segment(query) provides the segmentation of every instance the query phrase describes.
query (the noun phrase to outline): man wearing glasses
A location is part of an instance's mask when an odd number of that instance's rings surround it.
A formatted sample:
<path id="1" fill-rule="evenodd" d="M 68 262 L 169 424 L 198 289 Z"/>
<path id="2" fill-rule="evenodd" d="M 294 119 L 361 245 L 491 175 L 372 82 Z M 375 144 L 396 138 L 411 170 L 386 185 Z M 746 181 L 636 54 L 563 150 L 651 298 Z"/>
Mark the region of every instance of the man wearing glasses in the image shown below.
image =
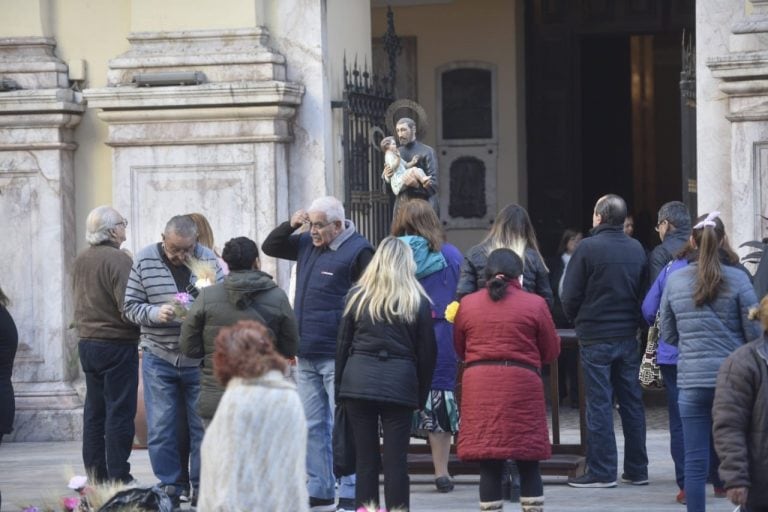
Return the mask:
<path id="1" fill-rule="evenodd" d="M 299 337 L 297 383 L 309 427 L 307 453 L 308 490 L 311 512 L 330 512 L 336 510 L 354 510 L 354 476 L 342 477 L 339 489 L 339 503 L 336 509 L 331 443 L 334 408 L 334 383 L 337 334 L 347 292 L 358 279 L 373 256 L 373 249 L 370 243 L 356 231 L 353 222 L 345 220 L 344 207 L 338 199 L 329 196 L 316 199 L 307 211 L 299 210 L 291 218 L 274 229 L 263 242 L 262 251 L 269 256 L 297 261 L 297 274 L 294 307 L 299 326 Z M 303 226 L 308 226 L 308 232 L 294 232 Z"/>
<path id="2" fill-rule="evenodd" d="M 691 223 L 690 214 L 686 205 L 679 201 L 671 201 L 662 205 L 658 212 L 658 222 L 656 228 L 662 243 L 654 248 L 649 257 L 649 283 L 653 283 L 663 268 L 669 263 L 688 241 L 691 234 Z"/>
<path id="3" fill-rule="evenodd" d="M 195 276 L 187 265 L 191 257 L 215 267 L 217 282 L 223 280 L 223 274 L 212 251 L 197 242 L 198 233 L 193 219 L 185 215 L 172 217 L 165 227 L 161 242 L 152 244 L 139 251 L 132 267 L 125 294 L 125 316 L 141 327 L 141 347 L 143 351 L 142 372 L 148 427 L 148 450 L 153 471 L 163 489 L 177 507 L 183 492 L 188 491 L 194 496 L 199 484 L 200 460 L 200 446 L 204 431 L 202 421 L 195 410 L 200 390 L 200 359 L 189 358 L 181 354 L 179 347 L 180 328 L 182 319 L 177 317 L 173 304 L 177 293 L 194 292 Z M 184 482 L 177 432 L 177 420 L 180 406 L 186 409 L 190 441 L 189 482 Z"/>
<path id="4" fill-rule="evenodd" d="M 86 220 L 86 239 L 89 245 L 75 260 L 73 276 L 74 319 L 79 338 L 78 351 L 86 382 L 86 393 L 83 422 L 83 438 L 82 455 L 86 471 L 98 482 L 129 482 L 133 479 L 128 461 L 134 437 L 134 417 L 136 413 L 136 398 L 138 383 L 138 350 L 139 330 L 137 326 L 125 320 L 122 315 L 126 284 L 131 270 L 132 259 L 119 248 L 126 239 L 127 222 L 120 213 L 108 206 L 99 206 L 90 212 Z"/>

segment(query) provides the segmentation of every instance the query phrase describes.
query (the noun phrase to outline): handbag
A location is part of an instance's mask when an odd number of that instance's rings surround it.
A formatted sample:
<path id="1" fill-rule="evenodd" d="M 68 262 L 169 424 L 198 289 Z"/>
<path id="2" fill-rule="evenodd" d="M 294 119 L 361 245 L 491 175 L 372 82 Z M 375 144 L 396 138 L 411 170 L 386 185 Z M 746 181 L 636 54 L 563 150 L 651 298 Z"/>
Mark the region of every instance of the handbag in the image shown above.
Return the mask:
<path id="1" fill-rule="evenodd" d="M 356 456 L 354 440 L 352 429 L 347 414 L 345 405 L 342 401 L 336 403 L 334 414 L 334 422 L 332 434 L 333 462 L 333 468 L 334 476 L 338 478 L 356 473 Z"/>
<path id="2" fill-rule="evenodd" d="M 661 369 L 657 362 L 657 356 L 659 333 L 660 314 L 657 312 L 656 318 L 653 324 L 648 331 L 646 348 L 643 355 L 639 371 L 639 379 L 641 386 L 645 389 L 649 390 L 664 389 L 664 384 Z"/>

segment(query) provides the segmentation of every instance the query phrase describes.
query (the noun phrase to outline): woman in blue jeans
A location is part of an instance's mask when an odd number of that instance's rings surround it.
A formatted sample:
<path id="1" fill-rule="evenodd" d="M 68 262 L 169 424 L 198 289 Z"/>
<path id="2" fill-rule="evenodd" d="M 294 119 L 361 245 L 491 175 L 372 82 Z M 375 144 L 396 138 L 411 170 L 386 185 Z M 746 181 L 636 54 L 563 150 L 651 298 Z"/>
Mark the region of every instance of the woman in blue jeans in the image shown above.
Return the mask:
<path id="1" fill-rule="evenodd" d="M 732 253 L 728 248 L 724 226 L 717 212 L 711 212 L 694 226 L 689 243 L 693 251 L 689 259 L 689 265 L 669 275 L 661 299 L 661 337 L 679 349 L 677 372 L 678 404 L 683 430 L 685 461 L 685 493 L 688 512 L 706 511 L 705 487 L 710 464 L 712 419 L 712 407 L 717 373 L 721 364 L 732 351 L 761 334 L 757 323 L 748 319 L 748 311 L 758 303 L 749 278 L 743 271 L 733 266 Z"/>
<path id="2" fill-rule="evenodd" d="M 684 452 L 683 429 L 678 404 L 677 370 L 678 356 L 678 347 L 668 344 L 662 336 L 658 339 L 657 362 L 661 368 L 668 405 L 670 440 L 670 451 L 674 464 L 676 481 L 680 490 L 675 499 L 682 504 L 686 504 L 686 497 L 684 487 Z M 649 326 L 653 325 L 660 307 L 661 299 L 668 278 L 670 274 L 688 265 L 689 259 L 696 260 L 699 254 L 687 243 L 676 257 L 663 268 L 649 290 L 642 304 L 642 313 Z M 723 487 L 723 483 L 718 474 L 719 461 L 714 450 L 714 446 L 710 448 L 710 463 L 708 473 L 708 481 L 713 484 L 715 497 L 724 497 L 726 492 Z M 725 241 L 720 248 L 722 253 L 727 257 L 723 264 L 735 265 L 744 271 L 746 276 L 749 272 L 738 263 L 738 256 Z"/>

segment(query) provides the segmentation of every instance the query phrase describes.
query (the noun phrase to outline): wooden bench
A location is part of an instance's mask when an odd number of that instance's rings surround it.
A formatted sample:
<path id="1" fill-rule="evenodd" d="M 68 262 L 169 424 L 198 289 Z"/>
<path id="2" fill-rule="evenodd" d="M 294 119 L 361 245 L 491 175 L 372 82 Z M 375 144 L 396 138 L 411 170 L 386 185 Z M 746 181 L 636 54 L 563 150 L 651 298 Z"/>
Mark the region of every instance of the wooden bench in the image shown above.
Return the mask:
<path id="1" fill-rule="evenodd" d="M 583 379 L 578 358 L 578 342 L 574 329 L 557 329 L 561 339 L 561 350 L 577 350 L 577 357 L 579 392 L 579 422 L 580 436 L 578 444 L 566 444 L 561 442 L 560 427 L 558 372 L 558 363 L 556 359 L 549 367 L 549 383 L 552 429 L 552 457 L 540 463 L 542 475 L 553 476 L 579 476 L 584 473 L 585 467 L 586 434 L 585 401 L 583 390 Z M 408 456 L 409 472 L 415 474 L 432 474 L 434 470 L 428 444 L 410 444 Z M 477 474 L 479 470 L 477 463 L 461 461 L 456 455 L 454 443 L 451 448 L 449 463 L 450 473 L 454 475 L 465 474 Z"/>

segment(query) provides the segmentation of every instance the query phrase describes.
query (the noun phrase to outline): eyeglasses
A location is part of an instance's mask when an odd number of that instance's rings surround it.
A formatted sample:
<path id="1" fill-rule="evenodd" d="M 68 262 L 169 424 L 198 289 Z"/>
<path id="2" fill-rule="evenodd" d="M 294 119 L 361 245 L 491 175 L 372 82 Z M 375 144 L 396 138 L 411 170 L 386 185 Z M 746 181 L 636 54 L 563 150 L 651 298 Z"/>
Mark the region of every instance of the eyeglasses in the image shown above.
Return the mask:
<path id="1" fill-rule="evenodd" d="M 128 221 L 125 219 L 115 224 L 116 228 L 118 226 L 122 226 L 126 228 L 127 228 L 128 224 Z"/>
<path id="2" fill-rule="evenodd" d="M 330 224 L 332 223 L 330 222 L 324 222 L 326 223 L 318 222 L 307 222 L 306 224 L 308 225 L 310 230 L 314 229 L 319 231 L 322 230 Z"/>
<path id="3" fill-rule="evenodd" d="M 186 247 L 176 247 L 163 243 L 163 248 L 168 254 L 173 255 L 191 254 L 194 250 L 196 244 Z"/>

